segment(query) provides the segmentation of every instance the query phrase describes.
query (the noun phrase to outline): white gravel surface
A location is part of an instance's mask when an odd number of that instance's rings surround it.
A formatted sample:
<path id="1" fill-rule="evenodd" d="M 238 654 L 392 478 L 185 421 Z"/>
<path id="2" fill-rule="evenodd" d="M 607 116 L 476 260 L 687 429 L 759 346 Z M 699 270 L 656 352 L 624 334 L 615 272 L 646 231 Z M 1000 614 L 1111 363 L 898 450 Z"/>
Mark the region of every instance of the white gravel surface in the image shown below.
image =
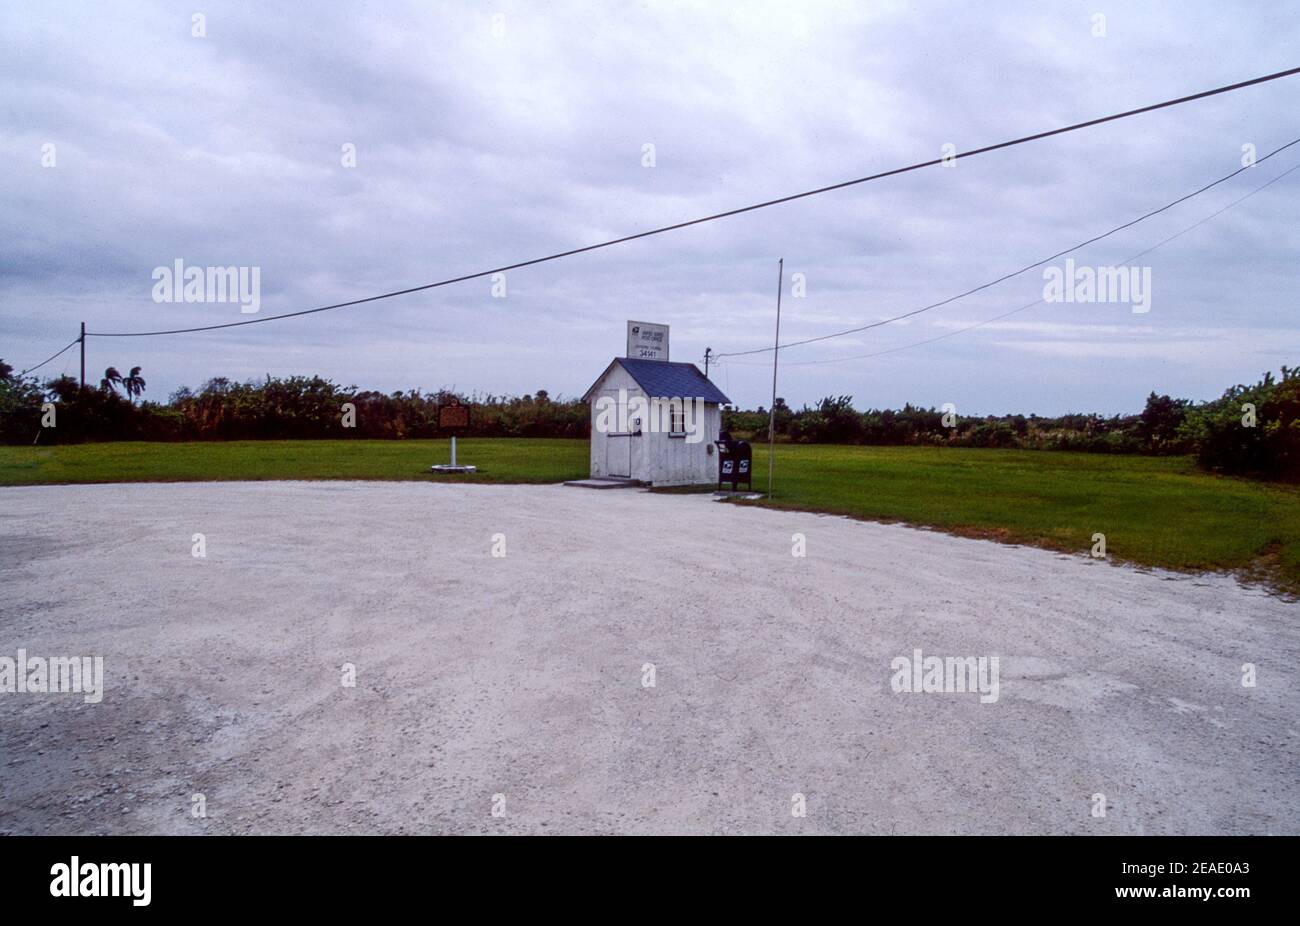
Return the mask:
<path id="1" fill-rule="evenodd" d="M 18 833 L 1300 833 L 1300 607 L 1225 577 L 1173 575 L 897 526 L 718 504 L 708 496 L 521 486 L 272 482 L 0 488 L 0 655 L 103 655 L 107 682 L 101 704 L 74 695 L 0 694 L 0 831 Z M 928 655 L 1000 657 L 999 700 L 984 704 L 975 693 L 895 694 L 890 661 L 919 647 Z M 1242 664 L 1257 664 L 1257 687 L 1242 687 Z M 791 556 L 793 533 L 806 534 L 807 557 Z M 193 534 L 206 535 L 206 559 L 191 556 Z M 343 663 L 356 666 L 356 687 L 341 685 Z M 791 815 L 795 793 L 806 796 L 806 817 Z M 193 794 L 205 798 L 207 818 L 192 816 Z M 1096 793 L 1106 795 L 1106 816 L 1092 816 Z M 492 556 L 495 534 L 504 535 L 505 556 Z M 655 687 L 644 687 L 645 664 L 654 664 Z"/>

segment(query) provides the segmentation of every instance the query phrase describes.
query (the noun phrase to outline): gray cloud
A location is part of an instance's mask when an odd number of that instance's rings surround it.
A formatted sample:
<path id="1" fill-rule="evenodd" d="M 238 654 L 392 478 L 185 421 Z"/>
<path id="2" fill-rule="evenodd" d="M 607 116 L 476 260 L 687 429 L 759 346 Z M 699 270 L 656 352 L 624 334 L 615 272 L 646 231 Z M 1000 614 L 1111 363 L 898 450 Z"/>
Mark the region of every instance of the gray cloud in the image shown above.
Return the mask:
<path id="1" fill-rule="evenodd" d="M 650 6 L 350 4 L 263 9 L 257 4 L 203 3 L 208 36 L 190 37 L 190 12 L 159 3 L 0 6 L 0 196 L 0 354 L 21 366 L 45 357 L 78 330 L 135 330 L 240 320 L 238 306 L 154 304 L 150 272 L 179 258 L 193 265 L 259 265 L 266 315 L 365 296 L 576 246 L 935 156 L 945 142 L 968 148 L 1287 67 L 1300 27 L 1282 7 L 1240 12 L 1205 3 L 1107 13 L 1107 36 L 1091 35 L 1094 4 L 907 4 Z M 777 256 L 808 279 L 808 297 L 784 300 L 783 335 L 794 340 L 868 322 L 941 299 L 1125 221 L 1235 169 L 1247 142 L 1264 152 L 1300 134 L 1283 116 L 1295 111 L 1300 77 L 1214 99 L 509 274 L 509 298 L 494 299 L 485 280 L 289 321 L 177 338 L 90 341 L 89 367 L 144 365 L 152 396 L 217 375 L 239 377 L 318 372 L 359 386 L 579 394 L 621 348 L 625 318 L 671 323 L 674 360 L 770 345 Z M 1037 298 L 1043 278 L 1035 272 L 905 323 L 789 351 L 780 392 L 794 404 L 850 393 L 860 406 L 955 402 L 963 412 L 1135 410 L 1151 388 L 1202 399 L 1300 356 L 1294 309 L 1300 172 L 1149 256 L 1155 286 L 1152 312 L 1134 316 L 1126 305 L 1046 305 L 1014 317 L 1023 327 L 991 326 L 885 357 L 816 366 L 792 363 L 887 349 L 948 332 Z M 1080 263 L 1113 263 L 1189 225 L 1297 162 L 1295 148 L 1225 186 L 1079 254 Z M 744 405 L 766 404 L 771 376 L 760 355 L 718 367 L 718 383 Z M 57 168 L 41 168 L 43 144 L 56 144 Z M 357 167 L 340 165 L 342 145 L 356 144 Z M 641 167 L 642 144 L 656 145 L 656 167 Z"/>

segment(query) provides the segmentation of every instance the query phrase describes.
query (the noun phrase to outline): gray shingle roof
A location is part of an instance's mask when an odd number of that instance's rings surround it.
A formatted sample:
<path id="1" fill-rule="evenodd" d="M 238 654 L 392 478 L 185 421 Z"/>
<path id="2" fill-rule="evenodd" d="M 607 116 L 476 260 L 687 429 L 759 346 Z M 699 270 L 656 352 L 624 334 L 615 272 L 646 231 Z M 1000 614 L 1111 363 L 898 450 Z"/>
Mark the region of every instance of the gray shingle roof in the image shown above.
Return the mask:
<path id="1" fill-rule="evenodd" d="M 650 398 L 700 398 L 707 402 L 731 404 L 729 399 L 692 363 L 657 361 L 628 358 L 616 358 L 614 362 L 621 365 Z M 588 390 L 587 397 L 592 393 Z"/>

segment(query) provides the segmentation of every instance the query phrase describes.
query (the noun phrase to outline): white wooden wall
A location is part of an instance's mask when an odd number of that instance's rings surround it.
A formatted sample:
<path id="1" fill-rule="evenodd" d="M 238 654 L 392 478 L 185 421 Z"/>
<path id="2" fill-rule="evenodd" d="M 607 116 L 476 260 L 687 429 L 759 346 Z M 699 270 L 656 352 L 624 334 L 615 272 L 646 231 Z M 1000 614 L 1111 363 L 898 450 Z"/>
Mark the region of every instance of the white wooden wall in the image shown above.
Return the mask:
<path id="1" fill-rule="evenodd" d="M 720 407 L 716 404 L 706 404 L 703 420 L 696 424 L 703 429 L 703 439 L 697 443 L 689 443 L 683 438 L 671 437 L 666 433 L 646 433 L 632 440 L 643 442 L 644 476 L 633 476 L 659 486 L 670 486 L 715 483 L 717 479 L 717 465 L 716 446 L 712 455 L 709 450 L 717 439 L 720 429 Z"/>

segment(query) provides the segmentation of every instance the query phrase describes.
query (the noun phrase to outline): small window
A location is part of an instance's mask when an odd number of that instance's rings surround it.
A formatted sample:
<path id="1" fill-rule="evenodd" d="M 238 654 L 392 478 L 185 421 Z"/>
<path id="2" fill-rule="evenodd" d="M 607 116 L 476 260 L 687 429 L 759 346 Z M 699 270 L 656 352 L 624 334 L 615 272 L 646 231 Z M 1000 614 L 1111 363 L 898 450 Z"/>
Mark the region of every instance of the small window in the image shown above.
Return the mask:
<path id="1" fill-rule="evenodd" d="M 670 407 L 669 415 L 670 419 L 670 426 L 669 430 L 670 434 L 679 435 L 685 433 L 684 416 L 684 408 L 675 405 Z"/>

